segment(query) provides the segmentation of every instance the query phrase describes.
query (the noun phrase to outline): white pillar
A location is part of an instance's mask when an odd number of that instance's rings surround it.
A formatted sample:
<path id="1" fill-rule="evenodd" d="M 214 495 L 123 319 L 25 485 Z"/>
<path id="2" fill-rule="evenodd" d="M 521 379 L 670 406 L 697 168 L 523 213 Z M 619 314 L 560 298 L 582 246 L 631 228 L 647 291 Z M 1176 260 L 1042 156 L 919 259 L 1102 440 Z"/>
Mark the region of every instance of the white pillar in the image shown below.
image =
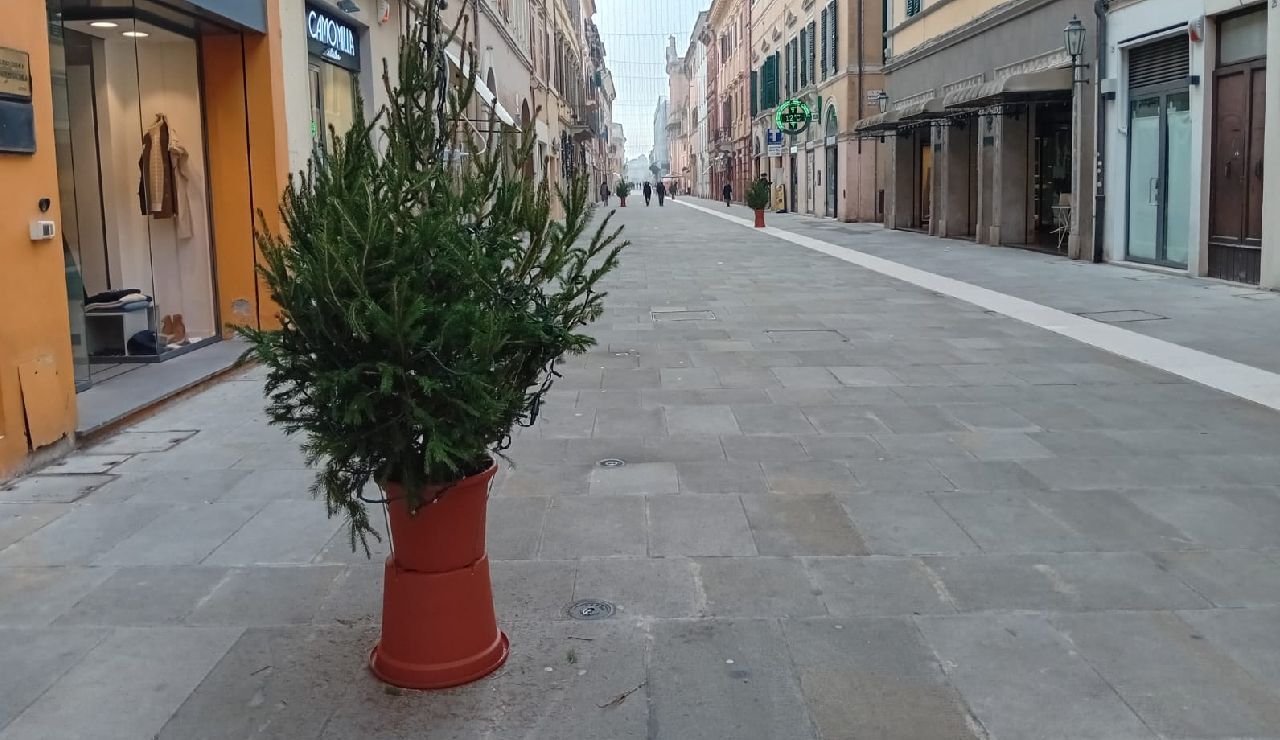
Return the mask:
<path id="1" fill-rule="evenodd" d="M 1265 86 L 1265 128 L 1273 132 L 1267 137 L 1272 139 L 1264 150 L 1264 183 L 1263 201 L 1261 286 L 1271 288 L 1280 288 L 1280 9 L 1273 0 L 1268 2 L 1267 19 L 1267 51 L 1268 63 Z"/>

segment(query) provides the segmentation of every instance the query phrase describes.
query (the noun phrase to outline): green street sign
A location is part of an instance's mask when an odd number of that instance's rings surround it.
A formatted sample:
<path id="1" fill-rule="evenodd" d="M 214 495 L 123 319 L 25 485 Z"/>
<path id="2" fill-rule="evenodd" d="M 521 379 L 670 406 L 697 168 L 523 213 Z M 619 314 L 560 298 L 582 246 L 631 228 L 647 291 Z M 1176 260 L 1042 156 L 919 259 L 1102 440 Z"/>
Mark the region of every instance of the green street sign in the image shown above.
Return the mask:
<path id="1" fill-rule="evenodd" d="M 790 99 L 780 104 L 775 110 L 775 124 L 777 129 L 791 136 L 795 136 L 806 131 L 810 124 L 812 116 L 811 110 L 805 102 L 795 99 Z"/>

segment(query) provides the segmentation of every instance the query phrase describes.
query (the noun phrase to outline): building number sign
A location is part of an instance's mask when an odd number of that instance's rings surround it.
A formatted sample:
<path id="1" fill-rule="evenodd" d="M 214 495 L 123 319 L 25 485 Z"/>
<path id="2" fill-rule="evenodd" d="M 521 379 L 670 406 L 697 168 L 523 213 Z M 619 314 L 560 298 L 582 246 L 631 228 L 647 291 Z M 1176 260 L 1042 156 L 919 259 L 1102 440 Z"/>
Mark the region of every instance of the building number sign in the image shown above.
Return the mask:
<path id="1" fill-rule="evenodd" d="M 775 111 L 775 126 L 784 133 L 793 136 L 800 134 L 807 130 L 811 122 L 812 114 L 808 105 L 801 100 L 791 99 L 780 104 Z"/>

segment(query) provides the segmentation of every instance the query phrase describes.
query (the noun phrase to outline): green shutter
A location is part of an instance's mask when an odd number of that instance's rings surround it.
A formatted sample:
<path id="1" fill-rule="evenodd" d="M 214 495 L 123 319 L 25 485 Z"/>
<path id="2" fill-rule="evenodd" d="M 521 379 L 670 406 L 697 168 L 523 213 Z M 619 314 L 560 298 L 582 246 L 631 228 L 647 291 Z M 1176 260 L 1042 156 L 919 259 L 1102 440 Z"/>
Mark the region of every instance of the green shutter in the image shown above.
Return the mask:
<path id="1" fill-rule="evenodd" d="M 837 7 L 837 0 L 831 0 L 829 8 L 830 12 L 832 28 L 831 35 L 831 66 L 832 74 L 837 74 L 839 69 L 838 62 L 838 40 L 839 36 L 838 31 L 839 27 Z"/>
<path id="2" fill-rule="evenodd" d="M 783 81 L 780 77 L 783 71 L 783 56 L 781 50 L 774 53 L 773 78 L 773 86 L 772 90 L 773 94 L 771 99 L 772 107 L 776 107 L 782 100 L 781 93 L 782 93 Z"/>
<path id="3" fill-rule="evenodd" d="M 814 21 L 810 21 L 808 31 L 809 43 L 807 49 L 808 58 L 807 61 L 807 67 L 809 71 L 811 80 L 816 84 L 818 77 L 815 64 L 816 30 L 816 25 Z"/>
<path id="4" fill-rule="evenodd" d="M 802 26 L 799 38 L 800 62 L 799 67 L 800 83 L 798 89 L 802 89 L 808 85 L 809 79 L 807 62 L 808 56 L 806 52 L 808 44 L 808 29 Z"/>
<path id="5" fill-rule="evenodd" d="M 757 99 L 758 89 L 758 71 L 752 70 L 750 74 L 750 84 L 749 88 L 750 94 L 750 114 L 753 119 L 757 115 L 758 109 Z"/>
<path id="6" fill-rule="evenodd" d="M 820 57 L 821 67 L 821 76 L 824 81 L 828 76 L 828 35 L 829 31 L 828 24 L 828 9 L 824 8 L 821 13 L 821 53 Z"/>

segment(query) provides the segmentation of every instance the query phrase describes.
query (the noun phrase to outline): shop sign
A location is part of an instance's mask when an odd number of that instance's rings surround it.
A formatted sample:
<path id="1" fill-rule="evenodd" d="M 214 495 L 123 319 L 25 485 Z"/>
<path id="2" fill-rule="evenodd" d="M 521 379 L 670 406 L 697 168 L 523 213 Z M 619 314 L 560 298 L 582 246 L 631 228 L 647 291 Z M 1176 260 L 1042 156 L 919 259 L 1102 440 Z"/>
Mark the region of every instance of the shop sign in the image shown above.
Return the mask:
<path id="1" fill-rule="evenodd" d="M 26 52 L 13 49 L 0 47 L 0 96 L 11 98 L 16 98 L 29 101 L 32 96 L 29 56 Z"/>
<path id="2" fill-rule="evenodd" d="M 35 128 L 29 56 L 25 51 L 0 47 L 0 152 L 31 154 L 36 151 Z"/>
<path id="3" fill-rule="evenodd" d="M 775 125 L 780 131 L 791 136 L 795 136 L 806 131 L 810 124 L 812 116 L 811 110 L 805 102 L 795 99 L 790 99 L 780 104 L 775 111 Z"/>
<path id="4" fill-rule="evenodd" d="M 768 129 L 766 133 L 766 140 L 767 146 L 766 157 L 779 157 L 783 156 L 783 135 L 782 131 L 774 129 Z"/>
<path id="5" fill-rule="evenodd" d="M 309 52 L 339 66 L 352 70 L 360 69 L 356 29 L 335 19 L 325 11 L 311 5 L 306 5 L 306 24 Z"/>

